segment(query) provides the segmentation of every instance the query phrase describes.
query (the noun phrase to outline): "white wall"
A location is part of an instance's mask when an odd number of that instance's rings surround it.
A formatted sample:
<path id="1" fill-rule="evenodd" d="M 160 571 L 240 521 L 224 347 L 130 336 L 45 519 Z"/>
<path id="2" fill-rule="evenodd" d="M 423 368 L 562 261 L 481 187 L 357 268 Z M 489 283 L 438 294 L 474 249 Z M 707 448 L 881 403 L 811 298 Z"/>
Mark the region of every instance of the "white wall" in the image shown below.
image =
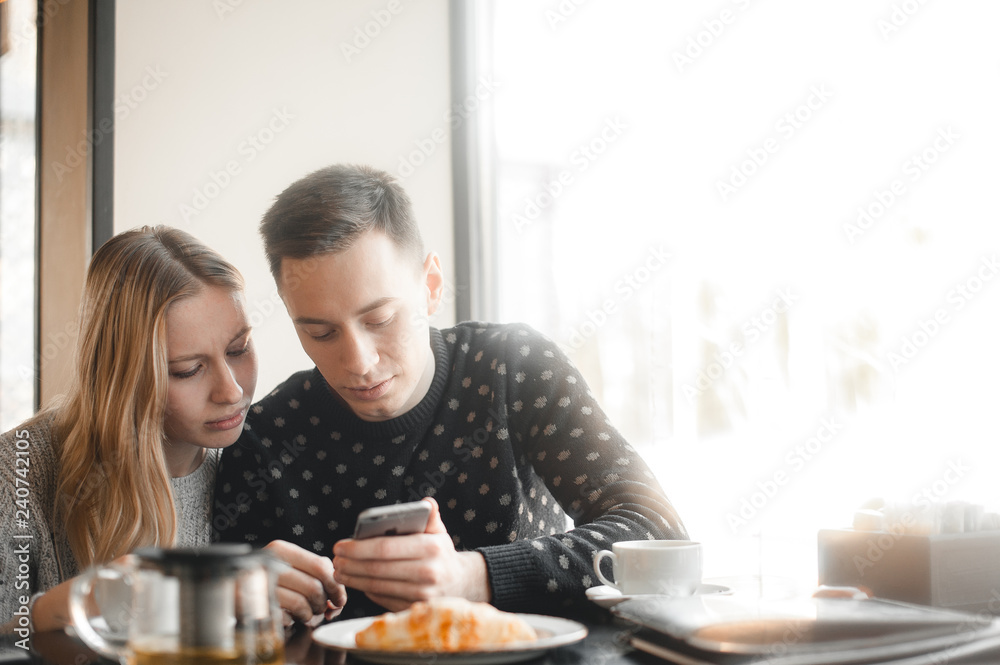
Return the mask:
<path id="1" fill-rule="evenodd" d="M 258 398 L 291 373 L 311 366 L 276 295 L 257 233 L 257 223 L 275 196 L 295 179 L 325 165 L 340 162 L 365 163 L 399 174 L 401 161 L 432 135 L 446 137 L 403 182 L 411 197 L 429 249 L 440 253 L 450 285 L 454 283 L 449 127 L 446 118 L 450 108 L 447 0 L 395 0 L 246 2 L 242 0 L 178 0 L 172 3 L 132 0 L 117 3 L 116 54 L 115 231 L 140 225 L 161 223 L 184 228 L 218 250 L 244 272 L 261 363 Z M 435 325 L 448 326 L 454 321 L 453 306 L 435 317 Z"/>

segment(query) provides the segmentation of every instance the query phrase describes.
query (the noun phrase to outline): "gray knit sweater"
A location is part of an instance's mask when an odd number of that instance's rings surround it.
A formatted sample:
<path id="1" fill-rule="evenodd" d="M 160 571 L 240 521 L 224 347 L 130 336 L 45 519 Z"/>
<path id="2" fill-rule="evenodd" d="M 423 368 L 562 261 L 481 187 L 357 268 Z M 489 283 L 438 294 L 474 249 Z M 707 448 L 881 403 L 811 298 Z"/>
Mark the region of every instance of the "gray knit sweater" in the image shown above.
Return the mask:
<path id="1" fill-rule="evenodd" d="M 64 526 L 53 520 L 58 462 L 58 452 L 52 440 L 52 417 L 29 421 L 0 436 L 0 633 L 9 632 L 15 627 L 15 612 L 19 612 L 34 593 L 46 590 L 79 573 L 78 566 L 69 545 Z M 205 462 L 194 472 L 185 477 L 172 479 L 175 508 L 178 514 L 178 546 L 195 546 L 208 544 L 210 540 L 210 519 L 211 501 L 220 451 L 210 450 Z"/>

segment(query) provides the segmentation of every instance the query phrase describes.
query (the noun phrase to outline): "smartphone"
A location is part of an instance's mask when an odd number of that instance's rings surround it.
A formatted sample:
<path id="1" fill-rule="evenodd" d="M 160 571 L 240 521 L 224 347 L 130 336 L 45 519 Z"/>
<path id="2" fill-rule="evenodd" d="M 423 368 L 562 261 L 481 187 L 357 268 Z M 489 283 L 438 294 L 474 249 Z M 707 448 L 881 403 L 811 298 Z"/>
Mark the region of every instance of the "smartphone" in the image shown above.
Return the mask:
<path id="1" fill-rule="evenodd" d="M 413 502 L 373 507 L 364 510 L 359 514 L 354 534 L 354 539 L 362 539 L 381 536 L 404 535 L 424 532 L 431 512 L 431 505 L 423 500 Z"/>

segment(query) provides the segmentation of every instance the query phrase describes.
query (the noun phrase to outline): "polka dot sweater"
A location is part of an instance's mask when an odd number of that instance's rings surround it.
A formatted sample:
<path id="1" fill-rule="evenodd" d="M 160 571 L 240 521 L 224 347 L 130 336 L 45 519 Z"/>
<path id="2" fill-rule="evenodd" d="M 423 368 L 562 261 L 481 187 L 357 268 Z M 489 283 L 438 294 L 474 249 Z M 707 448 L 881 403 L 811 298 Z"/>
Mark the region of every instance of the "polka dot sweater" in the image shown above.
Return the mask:
<path id="1" fill-rule="evenodd" d="M 437 370 L 425 399 L 407 413 L 387 421 L 369 423 L 356 417 L 332 392 L 317 369 L 297 373 L 252 407 L 241 439 L 223 453 L 216 485 L 214 525 L 217 539 L 264 545 L 277 537 L 329 556 L 336 541 L 351 536 L 358 513 L 366 507 L 435 497 L 457 550 L 477 550 L 485 557 L 494 605 L 503 610 L 558 613 L 585 601 L 585 589 L 598 583 L 592 569 L 592 553 L 620 540 L 686 538 L 684 527 L 647 466 L 608 421 L 582 377 L 556 345 L 526 325 L 464 323 L 447 330 L 430 329 Z M 360 593 L 350 593 L 344 618 L 384 612 Z"/>

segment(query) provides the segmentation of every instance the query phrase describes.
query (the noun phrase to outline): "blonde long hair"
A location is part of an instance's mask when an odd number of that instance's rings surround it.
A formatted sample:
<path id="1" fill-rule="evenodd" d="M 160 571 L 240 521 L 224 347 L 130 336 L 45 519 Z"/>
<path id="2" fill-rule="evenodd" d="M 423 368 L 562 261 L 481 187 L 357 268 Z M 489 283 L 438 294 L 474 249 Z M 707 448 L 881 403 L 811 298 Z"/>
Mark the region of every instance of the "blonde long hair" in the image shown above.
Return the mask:
<path id="1" fill-rule="evenodd" d="M 169 546 L 175 543 L 177 528 L 170 477 L 164 458 L 164 421 L 169 377 L 166 346 L 166 312 L 171 303 L 197 293 L 206 285 L 242 292 L 244 279 L 234 267 L 187 232 L 158 225 L 130 230 L 113 237 L 96 251 L 89 266 L 80 312 L 80 328 L 73 383 L 61 405 L 56 408 L 55 439 L 60 447 L 60 467 L 57 480 L 56 511 L 80 568 L 108 561 L 142 546 Z"/>

